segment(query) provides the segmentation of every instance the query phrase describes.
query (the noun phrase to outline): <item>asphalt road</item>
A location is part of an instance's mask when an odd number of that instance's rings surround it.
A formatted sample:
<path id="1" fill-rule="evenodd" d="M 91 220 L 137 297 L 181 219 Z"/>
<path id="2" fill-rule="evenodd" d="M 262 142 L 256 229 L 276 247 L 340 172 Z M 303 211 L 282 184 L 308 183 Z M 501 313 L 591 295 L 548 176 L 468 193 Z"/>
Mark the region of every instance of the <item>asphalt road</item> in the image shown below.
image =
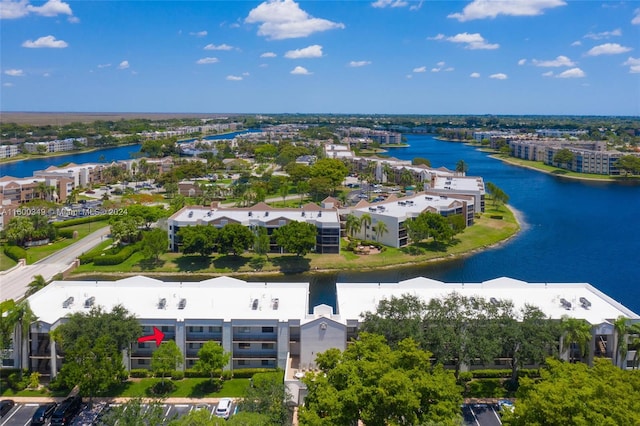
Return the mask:
<path id="1" fill-rule="evenodd" d="M 110 231 L 110 227 L 107 226 L 96 231 L 75 243 L 33 264 L 18 268 L 6 274 L 0 276 L 0 300 L 3 301 L 9 299 L 19 300 L 23 297 L 27 289 L 28 285 L 36 275 L 42 275 L 48 281 L 52 279 L 55 275 L 66 270 L 77 257 L 99 244 Z"/>
<path id="2" fill-rule="evenodd" d="M 465 404 L 462 408 L 465 426 L 499 426 L 503 424 L 498 413 L 498 406 L 495 404 Z"/>

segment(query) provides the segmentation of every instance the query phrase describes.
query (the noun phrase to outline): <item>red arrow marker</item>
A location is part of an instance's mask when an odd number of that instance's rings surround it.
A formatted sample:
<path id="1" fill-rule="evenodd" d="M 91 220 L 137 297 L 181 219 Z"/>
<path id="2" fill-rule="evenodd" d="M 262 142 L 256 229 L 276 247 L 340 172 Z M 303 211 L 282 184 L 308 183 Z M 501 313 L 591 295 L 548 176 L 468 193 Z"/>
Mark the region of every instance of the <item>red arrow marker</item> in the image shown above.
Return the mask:
<path id="1" fill-rule="evenodd" d="M 154 326 L 153 329 L 153 333 L 152 335 L 144 336 L 138 338 L 138 343 L 142 343 L 147 341 L 151 341 L 155 340 L 157 346 L 160 346 L 161 343 L 164 338 L 164 333 Z"/>

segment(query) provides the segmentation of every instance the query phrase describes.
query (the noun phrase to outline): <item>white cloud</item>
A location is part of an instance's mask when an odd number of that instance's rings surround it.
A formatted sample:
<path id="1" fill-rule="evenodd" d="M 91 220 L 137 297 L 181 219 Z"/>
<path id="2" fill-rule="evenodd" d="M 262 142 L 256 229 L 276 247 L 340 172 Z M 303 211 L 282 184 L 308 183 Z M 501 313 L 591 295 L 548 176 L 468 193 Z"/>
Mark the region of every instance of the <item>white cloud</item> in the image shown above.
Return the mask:
<path id="1" fill-rule="evenodd" d="M 506 74 L 502 73 L 497 73 L 489 76 L 489 78 L 501 80 L 505 80 L 509 77 Z"/>
<path id="2" fill-rule="evenodd" d="M 50 77 L 50 73 L 46 72 L 43 74 L 43 77 Z"/>
<path id="3" fill-rule="evenodd" d="M 292 0 L 267 0 L 251 10 L 245 20 L 246 23 L 259 23 L 258 35 L 267 37 L 268 39 L 275 40 L 306 37 L 314 33 L 335 29 L 344 29 L 346 25 L 324 19 L 312 17 L 306 12 L 300 8 L 299 4 Z"/>
<path id="4" fill-rule="evenodd" d="M 226 80 L 233 81 L 239 81 L 243 80 L 243 78 L 242 76 L 228 75 L 226 78 Z"/>
<path id="5" fill-rule="evenodd" d="M 107 63 L 105 64 L 98 64 L 97 66 L 99 69 L 111 67 L 112 65 L 111 63 Z"/>
<path id="6" fill-rule="evenodd" d="M 374 8 L 383 8 L 390 7 L 392 8 L 405 7 L 409 4 L 407 1 L 401 0 L 376 0 L 375 2 L 371 4 Z"/>
<path id="7" fill-rule="evenodd" d="M 363 60 L 361 61 L 350 61 L 348 65 L 350 67 L 361 67 L 366 66 L 371 64 L 371 61 L 367 61 Z"/>
<path id="8" fill-rule="evenodd" d="M 561 55 L 552 60 L 541 60 L 533 59 L 532 62 L 535 66 L 542 67 L 568 67 L 575 66 L 575 63 L 565 56 Z"/>
<path id="9" fill-rule="evenodd" d="M 412 70 L 412 72 L 417 73 L 422 73 L 426 72 L 426 66 L 420 66 L 422 67 L 417 67 Z"/>
<path id="10" fill-rule="evenodd" d="M 480 73 L 476 72 L 474 72 L 470 74 L 470 77 L 473 78 L 480 78 Z"/>
<path id="11" fill-rule="evenodd" d="M 526 59 L 521 59 L 518 61 L 518 65 L 522 66 L 523 65 L 526 63 Z"/>
<path id="12" fill-rule="evenodd" d="M 80 19 L 78 17 L 74 16 L 70 16 L 67 18 L 68 22 L 73 23 L 79 23 L 80 21 Z"/>
<path id="13" fill-rule="evenodd" d="M 69 4 L 63 2 L 59 0 L 49 0 L 43 5 L 38 7 L 29 5 L 26 7 L 29 11 L 41 16 L 50 17 L 54 17 L 61 14 L 69 15 L 71 16 L 73 14 Z"/>
<path id="14" fill-rule="evenodd" d="M 457 43 L 462 43 L 466 44 L 465 49 L 475 50 L 482 49 L 487 50 L 491 50 L 499 48 L 499 44 L 491 44 L 486 41 L 479 33 L 474 33 L 472 34 L 464 32 L 466 33 L 461 33 L 454 36 L 446 37 L 445 40 L 450 42 Z M 439 40 L 443 38 L 438 35 L 435 39 Z"/>
<path id="15" fill-rule="evenodd" d="M 24 76 L 26 75 L 22 69 L 8 69 L 4 71 L 4 74 L 9 75 L 7 76 L 18 77 Z"/>
<path id="16" fill-rule="evenodd" d="M 65 48 L 69 45 L 65 41 L 61 40 L 56 40 L 55 36 L 50 35 L 41 37 L 34 41 L 30 40 L 23 42 L 22 46 L 26 48 Z"/>
<path id="17" fill-rule="evenodd" d="M 629 72 L 632 73 L 640 73 L 640 58 L 636 58 L 630 57 L 622 65 L 629 66 Z"/>
<path id="18" fill-rule="evenodd" d="M 420 0 L 416 5 L 415 3 L 410 6 L 409 10 L 414 11 L 420 10 L 423 4 L 424 0 Z"/>
<path id="19" fill-rule="evenodd" d="M 613 36 L 622 36 L 622 32 L 620 28 L 610 31 L 606 31 L 598 33 L 593 33 L 591 32 L 585 35 L 583 38 L 593 39 L 594 40 L 607 39 Z"/>
<path id="20" fill-rule="evenodd" d="M 544 73 L 542 73 L 543 78 L 544 77 L 552 77 L 554 75 L 553 71 L 548 71 Z"/>
<path id="21" fill-rule="evenodd" d="M 69 15 L 69 22 L 80 22 L 77 18 L 73 17 L 73 13 L 69 5 L 59 0 L 50 0 L 40 6 L 34 6 L 30 4 L 28 0 L 20 0 L 16 1 L 12 0 L 0 0 L 0 19 L 16 19 L 24 17 L 30 14 L 34 14 L 46 17 L 54 17 L 58 15 Z"/>
<path id="22" fill-rule="evenodd" d="M 213 44 L 209 44 L 204 47 L 204 50 L 209 50 L 228 51 L 233 49 L 233 47 L 232 46 L 225 44 L 217 45 Z"/>
<path id="23" fill-rule="evenodd" d="M 532 16 L 541 15 L 545 9 L 553 8 L 566 5 L 566 2 L 562 0 L 505 0 L 501 1 L 489 0 L 474 0 L 464 8 L 461 13 L 456 13 L 448 15 L 448 17 L 456 19 L 461 22 L 478 19 L 495 18 L 499 15 L 512 16 Z"/>
<path id="24" fill-rule="evenodd" d="M 448 67 L 444 69 L 445 72 L 449 72 L 454 71 L 455 68 L 453 67 Z"/>
<path id="25" fill-rule="evenodd" d="M 212 57 L 204 57 L 206 58 L 202 58 L 196 61 L 196 64 L 211 64 L 216 63 L 219 61 L 218 58 Z"/>
<path id="26" fill-rule="evenodd" d="M 634 16 L 631 22 L 632 24 L 636 25 L 640 25 L 640 8 L 634 10 Z"/>
<path id="27" fill-rule="evenodd" d="M 440 68 L 432 68 L 431 71 L 432 72 L 436 73 L 440 71 L 442 69 Z"/>
<path id="28" fill-rule="evenodd" d="M 274 58 L 278 56 L 273 52 L 266 52 L 262 54 L 259 56 L 262 58 Z"/>
<path id="29" fill-rule="evenodd" d="M 441 61 L 436 64 L 438 67 L 443 67 L 445 64 L 445 62 L 443 61 Z"/>
<path id="30" fill-rule="evenodd" d="M 127 69 L 131 66 L 130 65 L 128 61 L 129 60 L 124 60 L 118 65 L 118 69 L 121 70 Z"/>
<path id="31" fill-rule="evenodd" d="M 581 46 L 582 44 L 582 42 L 578 40 L 576 42 L 575 40 L 572 44 L 571 42 L 571 46 Z"/>
<path id="32" fill-rule="evenodd" d="M 312 45 L 305 48 L 287 51 L 283 57 L 291 59 L 310 58 L 317 58 L 322 57 L 323 53 L 322 52 L 322 45 Z"/>
<path id="33" fill-rule="evenodd" d="M 3 83 L 3 87 L 13 87 L 13 83 L 8 82 L 4 82 L 6 83 Z"/>
<path id="34" fill-rule="evenodd" d="M 248 76 L 251 74 L 248 72 L 244 72 L 243 71 L 242 76 Z"/>
<path id="35" fill-rule="evenodd" d="M 268 64 L 264 63 L 262 64 L 260 64 L 259 67 L 262 68 L 267 68 L 268 66 Z"/>
<path id="36" fill-rule="evenodd" d="M 592 48 L 585 54 L 588 56 L 595 56 L 604 55 L 619 54 L 627 52 L 632 50 L 631 48 L 623 46 L 617 43 L 604 43 L 606 44 L 599 45 Z"/>
<path id="37" fill-rule="evenodd" d="M 301 66 L 297 66 L 289 73 L 296 75 L 311 75 L 312 73 L 310 72 L 305 68 Z"/>
<path id="38" fill-rule="evenodd" d="M 579 68 L 575 67 L 577 68 L 572 68 L 562 72 L 554 77 L 559 78 L 582 78 L 586 77 L 586 75 L 584 71 Z"/>
<path id="39" fill-rule="evenodd" d="M 440 33 L 435 36 L 431 37 L 427 37 L 428 40 L 441 40 L 445 38 L 444 34 L 443 34 Z"/>
<path id="40" fill-rule="evenodd" d="M 208 35 L 208 32 L 205 30 L 201 31 L 195 32 L 190 32 L 189 34 L 196 37 L 204 37 Z"/>

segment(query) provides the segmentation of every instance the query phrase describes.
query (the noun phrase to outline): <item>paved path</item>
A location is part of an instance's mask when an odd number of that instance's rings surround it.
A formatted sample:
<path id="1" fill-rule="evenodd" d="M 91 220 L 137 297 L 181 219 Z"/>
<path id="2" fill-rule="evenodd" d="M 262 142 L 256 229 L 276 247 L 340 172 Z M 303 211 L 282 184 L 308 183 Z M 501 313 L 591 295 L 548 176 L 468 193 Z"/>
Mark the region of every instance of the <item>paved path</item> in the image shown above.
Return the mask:
<path id="1" fill-rule="evenodd" d="M 0 300 L 3 301 L 9 299 L 19 300 L 23 297 L 28 287 L 28 284 L 33 281 L 35 275 L 42 275 L 47 282 L 52 279 L 55 275 L 68 269 L 75 259 L 92 248 L 99 244 L 110 231 L 110 227 L 106 226 L 92 233 L 86 237 L 71 245 L 33 264 L 17 268 L 3 275 L 0 275 Z"/>

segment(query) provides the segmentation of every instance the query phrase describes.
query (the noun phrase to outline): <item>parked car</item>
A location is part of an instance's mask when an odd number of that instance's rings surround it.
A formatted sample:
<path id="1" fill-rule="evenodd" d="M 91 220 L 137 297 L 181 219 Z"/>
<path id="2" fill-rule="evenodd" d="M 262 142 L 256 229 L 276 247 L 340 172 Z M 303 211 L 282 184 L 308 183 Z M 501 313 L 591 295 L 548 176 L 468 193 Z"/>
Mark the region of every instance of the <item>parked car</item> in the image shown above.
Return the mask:
<path id="1" fill-rule="evenodd" d="M 66 426 L 70 424 L 75 416 L 78 414 L 82 407 L 82 400 L 80 396 L 74 396 L 66 399 L 60 403 L 60 404 L 54 412 L 51 419 L 51 426 Z"/>
<path id="2" fill-rule="evenodd" d="M 230 398 L 221 398 L 216 408 L 215 413 L 216 417 L 220 417 L 226 419 L 230 418 L 233 400 Z"/>
<path id="3" fill-rule="evenodd" d="M 1 400 L 0 403 L 0 417 L 4 416 L 14 407 L 15 403 L 13 400 Z"/>
<path id="4" fill-rule="evenodd" d="M 44 404 L 39 406 L 33 416 L 31 422 L 31 426 L 40 425 L 45 425 L 50 417 L 52 416 L 54 412 L 57 407 L 57 403 L 50 403 Z"/>

